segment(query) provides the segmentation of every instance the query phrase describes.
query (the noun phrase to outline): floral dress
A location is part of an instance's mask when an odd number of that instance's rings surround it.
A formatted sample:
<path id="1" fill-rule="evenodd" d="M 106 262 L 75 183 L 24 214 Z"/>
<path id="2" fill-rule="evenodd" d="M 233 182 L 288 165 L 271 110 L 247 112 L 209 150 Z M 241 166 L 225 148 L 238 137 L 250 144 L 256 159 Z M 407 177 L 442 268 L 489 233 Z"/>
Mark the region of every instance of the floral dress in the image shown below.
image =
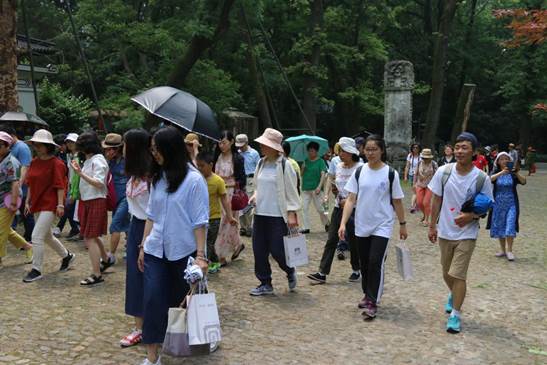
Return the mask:
<path id="1" fill-rule="evenodd" d="M 492 238 L 516 237 L 517 215 L 517 205 L 513 190 L 513 179 L 511 175 L 507 174 L 499 177 L 495 182 L 496 186 L 495 202 L 493 206 L 490 230 L 490 234 Z"/>
<path id="2" fill-rule="evenodd" d="M 239 225 L 232 225 L 226 221 L 226 213 L 223 208 L 218 235 L 215 244 L 215 251 L 220 258 L 226 258 L 240 246 Z M 215 165 L 215 173 L 225 180 L 228 200 L 231 201 L 235 185 L 236 184 L 235 179 L 232 158 L 225 158 L 221 153 Z"/>

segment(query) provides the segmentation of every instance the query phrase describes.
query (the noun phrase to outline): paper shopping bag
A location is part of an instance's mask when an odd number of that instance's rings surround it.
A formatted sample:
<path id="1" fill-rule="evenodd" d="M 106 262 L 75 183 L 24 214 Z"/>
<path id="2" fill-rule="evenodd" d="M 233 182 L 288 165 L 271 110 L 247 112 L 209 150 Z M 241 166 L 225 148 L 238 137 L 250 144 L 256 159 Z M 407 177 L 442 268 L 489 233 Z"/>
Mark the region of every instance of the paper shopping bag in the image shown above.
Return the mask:
<path id="1" fill-rule="evenodd" d="M 305 236 L 306 235 L 300 234 L 285 236 L 283 237 L 286 262 L 287 266 L 291 267 L 295 267 L 307 265 L 309 261 Z"/>
<path id="2" fill-rule="evenodd" d="M 198 345 L 215 343 L 221 341 L 221 331 L 218 310 L 216 302 L 216 298 L 214 293 L 209 293 L 207 294 L 197 294 L 193 295 L 188 305 L 187 319 L 189 340 L 190 345 Z"/>
<path id="3" fill-rule="evenodd" d="M 189 338 L 187 328 L 187 310 L 181 307 L 176 308 L 169 308 L 168 317 L 168 324 L 162 350 L 163 353 L 175 357 L 187 357 L 192 356 L 205 355 L 210 353 L 210 344 L 194 346 L 189 345 Z"/>
<path id="4" fill-rule="evenodd" d="M 412 265 L 410 251 L 404 242 L 395 245 L 396 251 L 397 265 L 397 269 L 404 281 L 413 279 L 413 267 Z"/>

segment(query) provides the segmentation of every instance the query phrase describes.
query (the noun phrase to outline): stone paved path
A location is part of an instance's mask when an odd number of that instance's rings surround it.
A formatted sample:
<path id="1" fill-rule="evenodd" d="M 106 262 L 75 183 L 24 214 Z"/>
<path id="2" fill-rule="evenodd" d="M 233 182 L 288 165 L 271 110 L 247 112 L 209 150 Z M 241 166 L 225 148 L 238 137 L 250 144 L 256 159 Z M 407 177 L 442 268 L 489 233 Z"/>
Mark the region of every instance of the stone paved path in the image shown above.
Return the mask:
<path id="1" fill-rule="evenodd" d="M 493 256 L 497 246 L 483 229 L 470 269 L 468 295 L 464 308 L 463 334 L 451 336 L 444 331 L 446 316 L 441 308 L 447 293 L 441 278 L 438 248 L 427 241 L 425 228 L 418 226 L 418 216 L 408 216 L 412 254 L 417 279 L 404 283 L 396 272 L 393 246 L 388 257 L 385 293 L 378 317 L 374 322 L 364 322 L 356 304 L 361 295 L 359 283 L 348 283 L 349 261 L 335 261 L 328 285 L 311 286 L 304 275 L 316 269 L 326 236 L 325 232 L 309 234 L 311 265 L 298 269 L 299 288 L 296 293 L 288 293 L 286 280 L 276 268 L 273 278 L 277 296 L 265 298 L 251 298 L 247 291 L 258 283 L 254 277 L 252 254 L 249 244 L 240 259 L 211 279 L 211 289 L 217 293 L 224 337 L 221 349 L 212 356 L 186 360 L 164 359 L 166 364 L 472 364 L 547 364 L 547 336 L 546 305 L 547 288 L 546 253 L 547 219 L 547 173 L 532 177 L 527 186 L 520 188 L 522 209 L 521 233 L 516 242 L 517 262 L 511 263 Z M 0 273 L 0 364 L 113 364 L 139 364 L 144 355 L 144 348 L 120 349 L 117 342 L 132 327 L 132 321 L 124 315 L 124 264 L 119 264 L 107 275 L 105 284 L 95 288 L 82 288 L 77 284 L 89 271 L 88 257 L 81 244 L 68 243 L 68 247 L 78 254 L 74 269 L 66 273 L 57 272 L 59 261 L 49 249 L 46 253 L 45 278 L 40 281 L 25 285 L 21 280 L 29 266 L 23 264 L 25 257 L 11 247 Z"/>

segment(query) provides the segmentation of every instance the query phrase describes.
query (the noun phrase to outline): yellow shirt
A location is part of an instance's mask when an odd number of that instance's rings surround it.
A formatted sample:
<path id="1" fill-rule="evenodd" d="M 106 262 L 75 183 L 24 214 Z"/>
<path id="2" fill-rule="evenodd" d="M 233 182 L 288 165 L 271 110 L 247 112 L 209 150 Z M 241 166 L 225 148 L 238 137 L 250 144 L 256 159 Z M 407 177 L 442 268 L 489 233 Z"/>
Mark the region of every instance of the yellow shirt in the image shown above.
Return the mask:
<path id="1" fill-rule="evenodd" d="M 219 176 L 213 173 L 207 178 L 207 182 L 209 197 L 209 213 L 210 219 L 220 219 L 222 210 L 220 198 L 227 193 L 225 183 L 223 179 Z"/>
<path id="2" fill-rule="evenodd" d="M 299 177 L 301 176 L 301 172 L 300 168 L 298 164 L 298 162 L 291 158 L 288 158 L 288 160 L 291 164 L 291 165 L 297 174 L 298 178 Z"/>

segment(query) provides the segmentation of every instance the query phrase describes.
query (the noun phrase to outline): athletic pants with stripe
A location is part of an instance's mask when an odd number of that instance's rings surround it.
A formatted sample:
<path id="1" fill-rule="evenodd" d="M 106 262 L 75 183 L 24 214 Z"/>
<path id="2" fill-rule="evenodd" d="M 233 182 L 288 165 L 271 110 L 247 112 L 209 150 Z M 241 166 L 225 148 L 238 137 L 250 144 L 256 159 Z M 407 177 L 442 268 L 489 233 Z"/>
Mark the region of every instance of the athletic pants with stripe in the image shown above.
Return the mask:
<path id="1" fill-rule="evenodd" d="M 384 281 L 385 262 L 387 256 L 388 238 L 373 235 L 368 237 L 357 237 L 357 245 L 360 261 L 360 268 L 362 276 L 362 289 L 367 298 L 375 303 L 379 303 L 383 291 Z"/>

